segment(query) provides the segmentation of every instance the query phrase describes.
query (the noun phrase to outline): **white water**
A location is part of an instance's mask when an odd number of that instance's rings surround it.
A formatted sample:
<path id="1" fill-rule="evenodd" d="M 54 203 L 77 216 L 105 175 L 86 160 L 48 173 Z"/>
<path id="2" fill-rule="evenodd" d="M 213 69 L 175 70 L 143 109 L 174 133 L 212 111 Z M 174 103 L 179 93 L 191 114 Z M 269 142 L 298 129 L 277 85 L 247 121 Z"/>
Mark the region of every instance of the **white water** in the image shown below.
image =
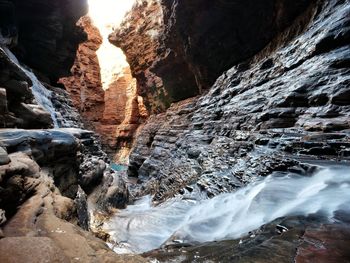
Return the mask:
<path id="1" fill-rule="evenodd" d="M 51 101 L 52 92 L 46 89 L 44 85 L 40 82 L 34 74 L 34 73 L 30 71 L 21 65 L 15 56 L 8 48 L 4 47 L 2 48 L 0 47 L 7 55 L 10 60 L 21 69 L 32 82 L 33 86 L 32 84 L 31 90 L 34 97 L 38 104 L 43 107 L 46 111 L 50 113 L 52 119 L 54 124 L 54 127 L 57 128 L 59 127 L 56 115 L 56 112 L 54 107 Z"/>
<path id="2" fill-rule="evenodd" d="M 217 240 L 236 239 L 241 237 L 253 230 L 278 218 L 293 215 L 305 215 L 321 212 L 331 220 L 334 212 L 340 209 L 350 210 L 350 168 L 335 168 L 331 169 L 325 169 L 310 177 L 303 177 L 293 174 L 281 176 L 270 176 L 261 181 L 249 185 L 232 194 L 223 194 L 211 199 L 198 202 L 173 199 L 158 207 L 152 207 L 150 197 L 146 197 L 118 214 L 105 226 L 116 243 L 113 248 L 118 253 L 130 252 L 140 253 L 158 248 L 168 240 L 173 239 L 188 241 L 208 242 Z"/>

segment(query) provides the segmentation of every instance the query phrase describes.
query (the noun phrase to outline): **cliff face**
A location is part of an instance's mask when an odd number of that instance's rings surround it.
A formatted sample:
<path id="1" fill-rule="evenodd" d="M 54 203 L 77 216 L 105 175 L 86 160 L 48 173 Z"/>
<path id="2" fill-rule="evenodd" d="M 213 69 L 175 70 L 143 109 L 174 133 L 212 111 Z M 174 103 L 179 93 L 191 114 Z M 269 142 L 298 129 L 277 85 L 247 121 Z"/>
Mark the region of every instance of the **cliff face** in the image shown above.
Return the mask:
<path id="1" fill-rule="evenodd" d="M 140 133 L 130 157 L 129 175 L 136 177 L 138 182 L 130 188 L 132 196 L 136 197 L 151 194 L 156 205 L 175 196 L 174 200 L 184 200 L 196 203 L 198 199 L 217 196 L 222 193 L 231 193 L 250 183 L 272 174 L 281 175 L 291 173 L 296 177 L 309 175 L 323 167 L 350 166 L 350 99 L 349 95 L 350 67 L 350 6 L 349 1 L 315 1 L 262 50 L 252 57 L 224 72 L 206 94 L 175 103 L 164 113 L 151 116 Z M 271 262 L 346 261 L 349 256 L 347 249 L 349 229 L 347 212 L 340 214 L 338 223 L 319 223 L 323 220 L 312 215 L 309 219 L 292 216 L 283 217 L 261 227 L 255 232 L 249 232 L 245 238 L 233 241 L 224 241 L 177 249 L 178 244 L 149 253 L 161 262 L 166 262 L 180 258 L 184 261 L 205 260 L 217 262 Z M 179 229 L 201 229 L 206 236 L 214 232 L 210 226 L 220 224 L 220 217 L 215 210 L 221 209 L 215 204 L 209 220 L 198 220 L 204 209 L 196 207 L 200 212 L 191 216 L 198 223 Z M 226 198 L 228 210 L 239 209 L 245 197 L 237 199 L 238 205 Z M 253 201 L 243 208 L 254 211 L 257 204 Z M 237 226 L 235 216 L 230 217 L 225 213 L 223 217 L 226 224 L 227 217 Z M 253 196 L 263 200 L 261 193 L 253 192 Z M 282 186 L 275 191 L 288 192 Z M 256 219 L 255 214 L 251 217 L 247 216 L 247 221 Z M 307 189 L 304 193 L 309 195 L 313 190 Z M 170 244 L 177 242 L 171 236 Z M 234 48 L 228 54 L 236 53 Z M 279 210 L 274 208 L 271 213 Z M 167 67 L 172 68 L 171 62 Z"/>
<path id="2" fill-rule="evenodd" d="M 111 76 L 111 82 L 105 90 L 103 89 L 100 64 L 97 53 L 102 44 L 103 39 L 99 31 L 95 26 L 91 18 L 84 16 L 79 20 L 78 25 L 87 35 L 87 40 L 80 44 L 76 54 L 76 58 L 71 69 L 71 76 L 59 79 L 69 93 L 74 105 L 79 111 L 86 127 L 97 132 L 101 136 L 101 140 L 105 149 L 112 159 L 118 162 L 127 162 L 128 156 L 136 131 L 139 126 L 147 116 L 147 111 L 144 109 L 142 99 L 137 95 L 136 88 L 136 81 L 132 76 L 129 68 L 127 67 L 120 72 L 110 72 Z"/>
<path id="3" fill-rule="evenodd" d="M 312 159 L 336 159 L 338 156 L 345 160 L 349 157 L 349 136 L 347 132 L 350 127 L 349 118 L 349 26 L 349 5 L 347 1 L 330 1 L 313 5 L 298 17 L 292 25 L 255 57 L 230 69 L 219 78 L 206 95 L 191 99 L 172 105 L 165 113 L 150 118 L 141 132 L 130 158 L 129 174 L 139 177 L 140 185 L 135 187 L 133 195 L 155 193 L 154 200 L 161 201 L 178 193 L 186 193 L 194 191 L 203 191 L 209 196 L 232 190 L 260 176 L 267 175 L 274 171 L 295 170 L 302 174 L 312 167 Z M 301 34 L 294 39 L 296 34 Z"/>
<path id="4" fill-rule="evenodd" d="M 48 83 L 69 72 L 74 60 L 76 49 L 79 43 L 85 36 L 75 24 L 79 17 L 87 11 L 87 1 L 57 1 L 53 3 L 47 3 L 43 1 L 15 1 L 1 0 L 0 5 L 1 17 L 0 21 L 1 69 L 0 77 L 1 95 L 1 127 L 36 128 L 47 128 L 60 125 L 61 127 L 67 125 L 80 126 L 74 121 L 79 118 L 67 99 L 66 108 L 61 111 L 67 118 L 67 123 L 55 108 L 54 103 L 59 107 L 58 99 L 64 92 L 57 92 L 57 96 L 40 81 Z M 9 46 L 17 55 L 21 62 L 7 49 Z M 35 73 L 29 68 L 22 65 L 23 62 L 35 69 Z M 73 113 L 71 117 L 67 117 L 68 112 Z"/>
<path id="5" fill-rule="evenodd" d="M 88 16 L 84 16 L 79 21 L 77 25 L 87 34 L 87 40 L 80 44 L 76 52 L 76 56 L 73 67 L 71 69 L 71 76 L 59 79 L 59 82 L 63 84 L 66 89 L 69 93 L 74 105 L 79 111 L 82 116 L 86 126 L 91 129 L 95 127 L 94 123 L 98 123 L 103 118 L 104 106 L 104 91 L 102 87 L 100 69 L 98 58 L 96 52 L 102 43 L 102 37 L 97 28 L 93 25 L 91 20 Z"/>
<path id="6" fill-rule="evenodd" d="M 79 38 L 74 37 L 77 32 L 83 32 L 74 25 L 78 19 L 86 10 L 86 1 L 56 1 L 52 2 L 42 1 L 0 1 L 0 121 L 0 136 L 0 262 L 52 261 L 59 262 L 71 262 L 80 259 L 88 263 L 92 258 L 98 262 L 119 261 L 142 262 L 142 259 L 117 256 L 106 245 L 104 241 L 96 238 L 90 233 L 83 230 L 89 230 L 90 219 L 87 207 L 87 193 L 99 209 L 105 211 L 112 207 L 124 207 L 128 199 L 128 191 L 123 180 L 108 168 L 109 159 L 102 150 L 99 142 L 93 132 L 75 128 L 83 126 L 81 119 L 66 91 L 48 84 L 68 72 L 74 61 Z M 16 49 L 20 61 L 8 48 Z M 85 96 L 73 96 L 77 101 Z M 37 70 L 32 71 L 23 61 Z M 99 101 L 91 95 L 90 101 Z"/>
<path id="7" fill-rule="evenodd" d="M 138 94 L 145 98 L 146 105 L 153 111 L 162 111 L 170 104 L 163 86 L 162 80 L 150 70 L 153 64 L 158 58 L 158 48 L 160 48 L 160 42 L 159 38 L 164 30 L 162 7 L 159 0 L 151 0 L 149 1 L 144 1 L 135 5 L 119 28 L 113 33 L 109 37 L 110 42 L 121 48 L 125 54 L 133 75 L 137 80 L 138 85 L 137 90 Z M 153 99 L 161 97 L 162 100 Z"/>
<path id="8" fill-rule="evenodd" d="M 69 71 L 74 61 L 77 48 L 80 42 L 85 39 L 85 35 L 81 29 L 75 25 L 79 18 L 87 13 L 87 0 L 79 0 L 75 1 L 71 0 L 47 1 L 42 0 L 38 1 L 23 1 L 13 0 L 8 2 L 12 2 L 14 7 L 15 23 L 16 30 L 18 34 L 18 44 L 16 47 L 15 53 L 19 60 L 44 74 L 54 83 L 61 77 L 69 75 Z"/>
<path id="9" fill-rule="evenodd" d="M 280 32 L 311 4 L 311 2 L 302 0 L 296 1 L 285 0 L 281 1 L 270 0 L 261 2 L 251 1 L 220 1 L 220 2 L 200 0 L 189 3 L 174 0 L 164 1 L 151 0 L 136 4 L 120 28 L 110 35 L 110 41 L 123 49 L 131 66 L 132 72 L 138 81 L 138 93 L 146 99 L 146 104 L 152 112 L 158 112 L 167 108 L 171 102 L 178 101 L 200 94 L 211 86 L 220 74 L 234 65 L 252 56 L 263 48 Z"/>
<path id="10" fill-rule="evenodd" d="M 119 163 L 128 163 L 129 153 L 136 135 L 136 132 L 140 125 L 147 117 L 148 113 L 144 106 L 142 98 L 137 93 L 137 83 L 131 74 L 130 68 L 124 68 L 122 72 L 115 76 L 113 81 L 105 92 L 105 100 L 103 117 L 99 125 L 96 126 L 97 132 L 103 136 L 103 140 L 107 146 L 106 148 L 112 159 Z"/>

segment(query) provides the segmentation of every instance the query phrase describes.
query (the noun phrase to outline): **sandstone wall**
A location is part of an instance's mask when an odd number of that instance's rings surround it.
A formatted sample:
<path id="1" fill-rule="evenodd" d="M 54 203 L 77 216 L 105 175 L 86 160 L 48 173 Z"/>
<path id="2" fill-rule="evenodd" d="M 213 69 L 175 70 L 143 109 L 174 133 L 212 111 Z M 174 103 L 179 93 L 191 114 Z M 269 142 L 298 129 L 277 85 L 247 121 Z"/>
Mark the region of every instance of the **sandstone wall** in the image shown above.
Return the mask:
<path id="1" fill-rule="evenodd" d="M 68 92 L 75 106 L 82 116 L 85 124 L 88 128 L 92 129 L 97 125 L 93 123 L 99 123 L 103 117 L 104 107 L 104 91 L 102 87 L 100 70 L 98 58 L 96 52 L 102 43 L 102 37 L 97 29 L 93 24 L 91 20 L 88 16 L 84 16 L 79 20 L 78 25 L 87 35 L 87 40 L 80 44 L 76 52 L 76 56 L 73 67 L 71 69 L 71 76 L 59 79 L 59 82 L 62 83 Z"/>
<path id="2" fill-rule="evenodd" d="M 101 71 L 97 53 L 102 43 L 102 38 L 98 29 L 94 26 L 93 22 L 87 15 L 79 20 L 78 25 L 84 30 L 88 37 L 87 40 L 80 44 L 76 54 L 76 58 L 69 77 L 61 78 L 59 82 L 63 84 L 66 89 L 69 93 L 74 105 L 79 111 L 86 127 L 97 132 L 101 136 L 101 140 L 105 149 L 112 159 L 118 162 L 126 163 L 128 160 L 128 154 L 132 145 L 135 135 L 137 129 L 147 116 L 147 112 L 143 107 L 143 100 L 138 96 L 136 88 L 137 83 L 131 74 L 130 68 L 126 67 L 120 72 L 110 72 L 113 74 L 112 81 L 106 90 L 103 90 L 101 76 Z"/>

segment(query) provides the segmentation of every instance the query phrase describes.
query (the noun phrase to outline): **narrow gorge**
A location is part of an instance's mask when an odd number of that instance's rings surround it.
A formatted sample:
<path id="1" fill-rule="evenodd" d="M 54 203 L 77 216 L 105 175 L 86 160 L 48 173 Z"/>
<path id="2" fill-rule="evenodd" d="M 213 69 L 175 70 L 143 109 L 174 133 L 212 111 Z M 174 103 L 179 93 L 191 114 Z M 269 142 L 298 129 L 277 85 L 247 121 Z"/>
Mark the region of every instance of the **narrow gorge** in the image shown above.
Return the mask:
<path id="1" fill-rule="evenodd" d="M 194 0 L 190 1 L 168 0 L 0 0 L 0 263 L 74 262 L 296 262 L 350 262 L 350 0 Z"/>

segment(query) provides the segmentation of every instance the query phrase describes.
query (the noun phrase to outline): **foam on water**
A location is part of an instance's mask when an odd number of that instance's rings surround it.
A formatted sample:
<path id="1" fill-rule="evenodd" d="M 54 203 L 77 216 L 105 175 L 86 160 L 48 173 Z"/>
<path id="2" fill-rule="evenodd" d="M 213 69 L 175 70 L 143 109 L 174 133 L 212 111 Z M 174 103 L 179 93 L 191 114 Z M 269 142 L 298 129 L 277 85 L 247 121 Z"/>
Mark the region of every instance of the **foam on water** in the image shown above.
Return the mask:
<path id="1" fill-rule="evenodd" d="M 57 128 L 59 127 L 56 115 L 56 112 L 54 107 L 51 101 L 52 92 L 45 88 L 45 87 L 37 78 L 34 73 L 22 66 L 21 65 L 15 56 L 8 48 L 4 47 L 0 47 L 7 55 L 10 60 L 21 69 L 32 82 L 32 88 L 31 86 L 32 93 L 35 99 L 39 105 L 43 107 L 46 111 L 50 113 L 52 119 L 54 124 L 54 127 Z"/>
<path id="2" fill-rule="evenodd" d="M 116 252 L 127 252 L 142 253 L 159 247 L 171 238 L 186 241 L 208 242 L 217 240 L 236 239 L 241 237 L 253 230 L 278 218 L 295 215 L 307 215 L 319 212 L 332 219 L 334 212 L 340 209 L 350 211 L 350 168 L 334 168 L 322 170 L 310 177 L 300 176 L 295 174 L 275 175 L 269 176 L 258 182 L 253 183 L 233 193 L 220 195 L 212 199 L 196 202 L 177 199 L 173 199 L 157 207 L 151 206 L 151 197 L 147 196 L 116 215 L 110 222 L 106 223 L 106 228 L 117 245 L 113 247 Z"/>

